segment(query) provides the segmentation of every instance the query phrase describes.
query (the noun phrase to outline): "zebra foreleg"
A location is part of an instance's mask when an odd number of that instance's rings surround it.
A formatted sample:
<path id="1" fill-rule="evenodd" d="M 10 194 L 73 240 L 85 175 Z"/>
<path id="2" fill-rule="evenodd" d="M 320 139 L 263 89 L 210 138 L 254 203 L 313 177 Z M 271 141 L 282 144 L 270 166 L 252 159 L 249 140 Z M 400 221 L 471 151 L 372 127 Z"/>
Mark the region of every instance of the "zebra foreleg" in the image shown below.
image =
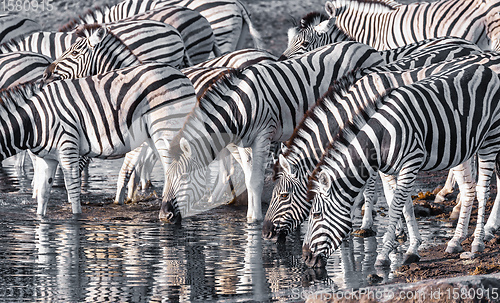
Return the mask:
<path id="1" fill-rule="evenodd" d="M 60 155 L 60 166 L 63 172 L 68 198 L 68 202 L 70 202 L 72 207 L 72 214 L 81 214 L 82 212 L 80 201 L 81 183 L 81 178 L 79 166 L 79 154 L 75 152 L 68 152 Z M 78 147 L 65 147 L 66 150 L 73 150 L 78 151 Z"/>
<path id="2" fill-rule="evenodd" d="M 262 190 L 263 191 L 266 160 L 270 149 L 270 139 L 266 136 L 261 136 L 256 138 L 252 146 L 251 159 L 246 150 L 239 148 L 245 174 L 245 181 L 248 194 L 248 200 L 247 221 L 250 223 L 263 220 L 261 201 Z"/>
<path id="3" fill-rule="evenodd" d="M 454 236 L 448 243 L 446 251 L 448 253 L 458 253 L 464 251 L 460 243 L 466 238 L 467 234 L 471 211 L 475 195 L 474 182 L 471 175 L 471 165 L 463 164 L 454 168 L 453 171 L 457 180 L 461 194 L 460 202 L 461 206 L 459 219 L 456 227 Z"/>
<path id="4" fill-rule="evenodd" d="M 37 180 L 33 183 L 36 184 L 36 189 L 34 186 L 34 193 L 36 190 L 37 208 L 37 214 L 43 216 L 46 214 L 47 206 L 50 195 L 50 191 L 52 187 L 54 180 L 55 173 L 59 163 L 55 160 L 41 158 L 37 157 L 35 161 L 36 161 L 34 175 Z"/>
<path id="5" fill-rule="evenodd" d="M 390 261 L 389 256 L 390 252 L 398 246 L 395 235 L 396 226 L 403 213 L 403 208 L 406 206 L 405 216 L 413 211 L 413 207 L 410 194 L 418 171 L 417 163 L 413 162 L 406 167 L 402 168 L 399 174 L 393 200 L 389 208 L 389 223 L 383 238 L 383 246 L 381 251 L 378 255 L 374 266 L 390 266 Z M 418 258 L 418 248 L 421 243 L 421 238 L 416 225 L 416 221 L 414 221 L 415 226 L 411 227 L 412 231 L 409 230 L 410 236 L 410 245 L 407 251 L 406 259 L 412 259 L 414 260 Z"/>
<path id="6" fill-rule="evenodd" d="M 487 222 L 485 226 L 485 240 L 487 241 L 491 240 L 494 236 L 495 232 L 500 228 L 500 194 L 499 190 L 500 186 L 500 160 L 498 154 L 495 163 L 495 168 L 497 184 L 497 191 L 493 207 L 491 211 Z"/>

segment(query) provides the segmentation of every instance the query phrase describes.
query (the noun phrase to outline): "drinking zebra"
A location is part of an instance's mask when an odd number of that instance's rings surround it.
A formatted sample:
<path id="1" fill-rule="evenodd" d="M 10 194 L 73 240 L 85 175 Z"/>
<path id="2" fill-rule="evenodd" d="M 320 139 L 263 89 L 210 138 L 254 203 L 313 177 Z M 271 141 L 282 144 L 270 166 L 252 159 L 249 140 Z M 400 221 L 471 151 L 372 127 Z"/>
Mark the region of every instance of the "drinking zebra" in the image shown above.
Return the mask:
<path id="1" fill-rule="evenodd" d="M 109 32 L 114 34 L 118 38 L 142 61 L 151 60 L 170 64 L 175 67 L 182 67 L 187 60 L 184 51 L 184 45 L 178 31 L 171 26 L 160 22 L 154 21 L 142 20 L 140 21 L 127 21 L 105 25 L 109 28 Z M 93 29 L 99 28 L 99 25 L 83 25 L 72 32 L 63 33 L 57 32 L 40 32 L 9 41 L 0 45 L 0 53 L 8 53 L 14 51 L 28 51 L 42 54 L 54 60 L 61 56 L 64 52 L 67 49 L 82 37 L 89 37 L 93 33 Z"/>
<path id="2" fill-rule="evenodd" d="M 475 64 L 459 64 L 455 61 L 455 67 L 409 85 L 387 90 L 356 116 L 351 124 L 342 127 L 340 133 L 326 152 L 310 178 L 308 198 L 312 203 L 309 223 L 303 246 L 303 256 L 307 265 L 312 267 L 325 265 L 327 257 L 335 250 L 351 229 L 351 219 L 349 214 L 352 202 L 368 179 L 377 172 L 398 175 L 397 185 L 389 212 L 389 223 L 387 227 L 382 250 L 378 255 L 376 265 L 390 265 L 389 254 L 397 245 L 394 234 L 395 227 L 404 206 L 412 203 L 410 195 L 415 178 L 419 171 L 441 170 L 455 167 L 478 153 L 479 168 L 477 190 L 479 204 L 478 217 L 472 251 L 481 251 L 484 247 L 484 209 L 489 189 L 490 179 L 500 147 L 499 143 L 500 107 L 497 101 L 500 96 L 500 79 L 496 73 L 483 64 L 487 59 Z M 455 235 L 448 245 L 447 252 L 458 252 L 462 250 L 460 242 L 465 239 L 472 203 L 474 199 L 474 182 L 461 170 L 457 170 L 457 177 L 465 179 L 460 189 L 463 197 L 461 214 Z"/>
<path id="3" fill-rule="evenodd" d="M 207 60 L 212 52 L 217 56 L 222 55 L 215 42 L 215 37 L 211 26 L 207 19 L 198 12 L 185 7 L 175 6 L 165 6 L 138 14 L 133 11 L 128 11 L 129 15 L 114 15 L 112 10 L 107 7 L 103 8 L 97 8 L 82 17 L 67 24 L 64 29 L 72 29 L 81 24 L 97 24 L 127 21 L 150 20 L 162 22 L 170 25 L 178 30 L 183 40 L 187 54 L 193 64 L 199 63 Z"/>
<path id="4" fill-rule="evenodd" d="M 382 63 L 382 58 L 375 50 L 363 44 L 352 42 L 344 42 L 321 48 L 302 57 L 281 62 L 253 65 L 240 72 L 232 70 L 208 89 L 188 118 L 184 127 L 170 143 L 170 164 L 166 181 L 167 187 L 160 212 L 160 220 L 174 222 L 180 219 L 181 214 L 189 204 L 199 199 L 203 194 L 200 189 L 204 188 L 206 167 L 222 149 L 233 143 L 237 146 L 242 161 L 248 195 L 247 221 L 262 220 L 261 197 L 264 181 L 264 169 L 271 141 L 283 141 L 289 138 L 294 128 L 307 110 L 332 82 L 356 67 L 364 67 Z M 241 149 L 251 147 L 251 155 Z"/>
<path id="5" fill-rule="evenodd" d="M 402 5 L 394 1 L 388 1 L 378 0 L 370 2 L 355 0 L 326 1 L 325 8 L 330 18 L 320 13 L 311 13 L 302 18 L 299 26 L 290 29 L 288 33 L 288 47 L 283 53 L 283 57 L 291 58 L 295 54 L 300 54 L 329 43 L 353 40 L 367 44 L 379 50 L 384 50 L 399 47 L 419 41 L 437 37 L 451 36 L 465 39 L 474 43 L 484 50 L 494 50 L 491 35 L 487 35 L 495 16 L 488 12 L 496 10 L 500 5 L 498 1 L 486 2 L 479 0 L 464 1 L 458 0 L 448 0 L 429 3 L 425 2 Z M 420 24 L 425 21 L 425 26 Z"/>
<path id="6" fill-rule="evenodd" d="M 8 14 L 0 14 L 0 44 L 20 36 L 27 35 L 41 30 L 40 25 L 34 21 L 30 19 L 22 18 L 16 15 Z"/>
<path id="7" fill-rule="evenodd" d="M 162 158 L 166 159 L 164 138 L 171 136 L 182 126 L 183 119 L 189 113 L 196 102 L 195 92 L 190 81 L 181 73 L 168 65 L 161 63 L 151 63 L 85 78 L 54 81 L 40 89 L 38 85 L 31 84 L 0 92 L 2 103 L 0 115 L 5 122 L 0 133 L 0 161 L 27 148 L 39 157 L 37 161 L 37 172 L 43 172 L 43 178 L 37 194 L 38 205 L 37 214 L 45 215 L 55 169 L 59 162 L 63 170 L 69 201 L 75 214 L 81 213 L 80 196 L 79 157 L 83 155 L 89 157 L 112 158 L 120 157 L 145 141 L 150 141 Z M 172 117 L 170 113 L 185 113 L 182 118 Z M 161 161 L 165 169 L 167 162 Z"/>
<path id="8" fill-rule="evenodd" d="M 286 236 L 307 218 L 311 207 L 306 198 L 308 178 L 320 160 L 326 148 L 336 135 L 340 127 L 347 123 L 352 117 L 366 105 L 362 103 L 356 103 L 356 93 L 367 99 L 388 88 L 373 83 L 355 87 L 362 91 L 342 89 L 345 93 L 340 101 L 331 102 L 331 92 L 317 102 L 306 114 L 288 141 L 286 147 L 275 166 L 275 185 L 269 206 L 263 224 L 263 237 L 277 241 L 284 241 Z M 406 53 L 402 58 L 387 65 L 366 68 L 360 71 L 349 81 L 343 81 L 345 86 L 364 75 L 371 73 L 394 72 L 391 77 L 396 79 L 391 87 L 398 85 L 405 85 L 439 71 L 444 67 L 451 66 L 447 63 L 434 65 L 429 68 L 429 64 L 440 63 L 455 58 L 481 53 L 480 49 L 471 43 L 461 39 L 443 38 L 437 38 L 415 44 L 416 50 L 414 54 Z M 365 213 L 360 231 L 370 232 L 373 222 L 371 210 L 375 199 L 371 196 L 373 189 L 369 187 L 365 194 Z M 392 194 L 389 180 L 383 182 L 386 199 L 390 205 Z M 400 48 L 385 52 L 401 54 Z"/>
<path id="9" fill-rule="evenodd" d="M 216 44 L 222 53 L 227 53 L 242 48 L 247 30 L 250 34 L 256 48 L 261 48 L 260 43 L 260 36 L 257 30 L 253 26 L 248 12 L 242 3 L 238 0 L 134 0 L 126 0 L 106 9 L 108 18 L 112 18 L 115 20 L 123 19 L 127 17 L 163 7 L 172 5 L 181 6 L 197 11 L 209 21 L 213 30 L 215 37 Z M 81 17 L 76 22 L 84 23 L 87 18 L 92 19 L 94 14 L 91 10 L 86 16 Z M 68 25 L 73 26 L 74 22 Z"/>
<path id="10" fill-rule="evenodd" d="M 205 91 L 229 68 L 236 68 L 241 69 L 257 63 L 272 62 L 276 61 L 276 57 L 266 51 L 249 49 L 235 51 L 181 70 L 192 82 L 198 98 L 201 98 Z M 150 151 L 142 151 L 143 146 L 130 152 L 126 156 L 119 174 L 117 185 L 117 191 L 115 203 L 122 204 L 126 200 L 133 200 L 133 196 L 137 189 L 137 184 L 140 183 L 142 189 L 147 188 L 152 170 L 156 161 L 155 155 Z M 125 185 L 128 179 L 128 194 L 125 199 Z M 221 181 L 228 178 L 220 176 Z M 213 192 L 217 192 L 221 190 L 214 189 Z"/>

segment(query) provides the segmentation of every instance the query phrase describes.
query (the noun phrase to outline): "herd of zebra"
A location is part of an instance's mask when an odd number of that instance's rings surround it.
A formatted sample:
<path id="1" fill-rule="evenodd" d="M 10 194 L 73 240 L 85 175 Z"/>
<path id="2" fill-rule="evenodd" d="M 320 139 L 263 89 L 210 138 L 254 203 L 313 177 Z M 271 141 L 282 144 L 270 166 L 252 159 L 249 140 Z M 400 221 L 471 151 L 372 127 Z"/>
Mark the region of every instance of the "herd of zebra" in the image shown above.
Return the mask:
<path id="1" fill-rule="evenodd" d="M 450 170 L 447 184 L 437 196 L 438 201 L 458 183 L 460 198 L 454 211 L 459 220 L 453 237 L 448 244 L 447 253 L 463 252 L 461 243 L 466 237 L 474 198 L 478 200 L 478 217 L 471 251 L 483 251 L 484 241 L 492 237 L 500 226 L 500 199 L 498 195 L 487 222 L 485 207 L 494 170 L 500 182 L 500 52 L 500 0 L 452 0 L 404 5 L 392 0 L 326 0 L 325 12 L 312 12 L 301 18 L 300 23 L 288 31 L 288 46 L 279 58 L 266 51 L 245 7 L 237 0 L 127 0 L 113 6 L 93 10 L 62 27 L 60 32 L 42 32 L 35 22 L 12 15 L 0 15 L 0 161 L 29 149 L 34 165 L 33 195 L 38 200 L 37 214 L 45 215 L 56 168 L 60 165 L 74 215 L 82 212 L 80 198 L 81 176 L 90 158 L 126 158 L 120 171 L 115 202 L 124 203 L 127 183 L 129 199 L 140 182 L 145 183 L 158 159 L 165 176 L 159 220 L 178 223 L 192 203 L 228 187 L 235 191 L 234 168 L 242 169 L 248 197 L 247 220 L 263 222 L 263 237 L 281 242 L 309 217 L 302 257 L 309 267 L 322 267 L 352 230 L 353 212 L 363 201 L 365 209 L 361 230 L 372 230 L 376 175 L 380 175 L 389 207 L 389 221 L 376 265 L 390 266 L 389 253 L 397 246 L 396 232 L 405 222 L 410 242 L 405 262 L 416 262 L 421 241 L 410 195 L 418 171 Z M 274 159 L 274 187 L 268 211 L 263 218 L 261 200 L 270 151 L 275 144 L 282 144 Z M 241 49 L 248 32 L 256 48 Z M 471 159 L 477 157 L 477 180 L 473 177 Z"/>

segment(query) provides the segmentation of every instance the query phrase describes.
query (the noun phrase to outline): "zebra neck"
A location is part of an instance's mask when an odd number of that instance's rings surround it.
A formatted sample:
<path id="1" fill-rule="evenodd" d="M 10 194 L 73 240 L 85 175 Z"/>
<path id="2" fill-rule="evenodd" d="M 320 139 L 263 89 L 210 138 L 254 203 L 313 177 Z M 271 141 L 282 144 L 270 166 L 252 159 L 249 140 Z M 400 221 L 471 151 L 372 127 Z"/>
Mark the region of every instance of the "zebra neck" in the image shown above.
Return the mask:
<path id="1" fill-rule="evenodd" d="M 133 52 L 129 49 L 127 45 L 123 43 L 120 39 L 110 32 L 106 37 L 101 43 L 99 51 L 100 54 L 96 54 L 94 57 L 93 68 L 94 66 L 95 70 L 92 74 L 97 74 L 123 68 L 134 66 L 141 64 L 141 62 Z"/>
<path id="2" fill-rule="evenodd" d="M 39 32 L 13 39 L 0 45 L 0 53 L 7 53 L 15 51 L 27 51 L 42 54 L 49 57 L 54 60 L 61 56 L 64 51 L 75 42 L 77 37 L 73 33 L 47 32 Z"/>

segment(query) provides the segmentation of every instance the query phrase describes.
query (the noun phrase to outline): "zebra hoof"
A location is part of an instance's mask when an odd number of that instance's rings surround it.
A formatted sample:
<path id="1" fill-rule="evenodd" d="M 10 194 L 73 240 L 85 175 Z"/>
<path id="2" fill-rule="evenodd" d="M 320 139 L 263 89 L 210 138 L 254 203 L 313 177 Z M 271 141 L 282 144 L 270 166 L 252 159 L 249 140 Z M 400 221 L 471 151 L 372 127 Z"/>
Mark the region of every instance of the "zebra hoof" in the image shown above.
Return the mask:
<path id="1" fill-rule="evenodd" d="M 458 253 L 460 253 L 464 251 L 463 247 L 458 242 L 457 244 L 449 242 L 445 251 L 447 253 L 453 254 Z"/>
<path id="2" fill-rule="evenodd" d="M 403 265 L 408 265 L 414 263 L 419 262 L 420 258 L 420 256 L 416 254 L 406 254 L 405 257 L 405 261 L 404 259 Z"/>
<path id="3" fill-rule="evenodd" d="M 390 267 L 391 263 L 390 259 L 378 259 L 377 257 L 375 264 L 373 264 L 377 267 Z"/>
<path id="4" fill-rule="evenodd" d="M 485 247 L 485 245 L 484 243 L 480 241 L 476 241 L 474 240 L 471 246 L 471 252 L 473 253 L 480 252 L 484 251 Z"/>
<path id="5" fill-rule="evenodd" d="M 359 229 L 352 232 L 353 237 L 354 236 L 364 238 L 375 236 L 376 236 L 376 232 L 374 230 L 370 229 Z"/>
<path id="6" fill-rule="evenodd" d="M 495 236 L 496 230 L 493 228 L 491 228 L 485 227 L 485 235 L 484 239 L 485 241 L 489 241 L 493 239 Z"/>

